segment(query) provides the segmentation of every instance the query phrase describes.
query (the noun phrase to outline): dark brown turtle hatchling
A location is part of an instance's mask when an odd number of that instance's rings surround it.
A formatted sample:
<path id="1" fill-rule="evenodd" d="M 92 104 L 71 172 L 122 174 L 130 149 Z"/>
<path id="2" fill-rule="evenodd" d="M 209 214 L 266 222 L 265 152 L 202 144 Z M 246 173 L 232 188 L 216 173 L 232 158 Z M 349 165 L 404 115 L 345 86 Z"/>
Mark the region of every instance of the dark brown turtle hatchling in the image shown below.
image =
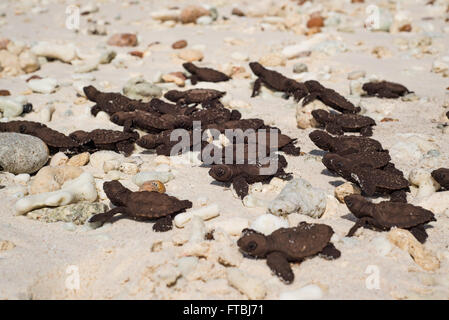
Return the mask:
<path id="1" fill-rule="evenodd" d="M 162 100 L 157 98 L 153 98 L 149 103 L 151 107 L 156 113 L 163 114 L 184 115 L 188 115 L 196 111 L 198 109 L 195 107 L 188 107 L 182 106 L 175 104 L 168 103 Z"/>
<path id="2" fill-rule="evenodd" d="M 323 224 L 310 224 L 302 221 L 297 227 L 289 228 L 280 228 L 267 236 L 251 229 L 244 229 L 241 237 L 237 243 L 241 251 L 246 255 L 257 258 L 266 258 L 267 264 L 275 274 L 287 283 L 292 283 L 294 279 L 294 275 L 289 262 L 301 262 L 307 258 L 319 255 L 328 260 L 332 260 L 338 258 L 341 254 L 339 250 L 334 247 L 330 240 L 334 232 L 330 226 Z"/>
<path id="3" fill-rule="evenodd" d="M 284 92 L 287 97 L 293 96 L 296 101 L 300 100 L 308 94 L 307 89 L 304 84 L 296 81 L 292 79 L 286 77 L 280 73 L 276 71 L 267 69 L 257 62 L 250 62 L 249 65 L 252 71 L 258 78 L 254 84 L 252 93 L 251 97 L 254 97 L 258 95 L 262 84 L 271 89 L 277 91 Z"/>
<path id="4" fill-rule="evenodd" d="M 313 101 L 317 99 L 326 105 L 334 109 L 343 113 L 356 113 L 360 112 L 361 108 L 360 107 L 356 107 L 349 101 L 341 95 L 334 90 L 323 86 L 315 80 L 304 81 L 304 85 L 308 88 L 309 95 L 305 97 L 302 104 L 304 106 Z"/>
<path id="5" fill-rule="evenodd" d="M 103 188 L 107 196 L 116 207 L 106 212 L 95 215 L 90 218 L 89 222 L 107 222 L 115 215 L 120 213 L 131 218 L 140 220 L 155 219 L 159 219 L 153 227 L 154 231 L 166 231 L 170 230 L 172 226 L 171 221 L 171 215 L 182 212 L 192 207 L 192 203 L 187 200 L 180 200 L 172 196 L 154 191 L 145 191 L 133 192 L 126 188 L 118 181 L 110 181 L 103 184 Z"/>
<path id="6" fill-rule="evenodd" d="M 359 153 L 364 152 L 369 150 L 374 151 L 384 151 L 381 144 L 376 140 L 369 138 L 357 136 L 340 136 L 334 137 L 330 135 L 326 132 L 322 130 L 315 130 L 308 135 L 312 141 L 319 148 L 325 151 L 329 151 L 341 155 L 346 155 L 354 153 Z"/>
<path id="7" fill-rule="evenodd" d="M 134 100 L 127 97 L 119 93 L 109 92 L 101 92 L 92 86 L 85 86 L 83 90 L 87 98 L 91 101 L 97 103 L 91 108 L 91 112 L 95 117 L 99 111 L 103 111 L 110 115 L 120 111 L 125 112 L 129 112 L 137 110 L 140 110 L 148 112 L 152 112 L 152 108 L 149 103 L 144 103 L 138 100 Z"/>
<path id="8" fill-rule="evenodd" d="M 79 151 L 80 144 L 76 141 L 62 133 L 52 129 L 41 123 L 23 120 L 17 120 L 8 122 L 0 123 L 0 132 L 13 132 L 31 135 L 40 138 L 49 148 L 51 155 L 60 151 L 67 153 L 75 153 Z"/>
<path id="9" fill-rule="evenodd" d="M 380 98 L 398 98 L 407 94 L 411 92 L 407 88 L 400 84 L 386 81 L 382 81 L 378 82 L 370 82 L 363 84 L 362 89 L 366 92 L 368 96 L 376 96 Z"/>
<path id="10" fill-rule="evenodd" d="M 100 150 L 111 150 L 123 153 L 128 156 L 133 152 L 134 148 L 134 144 L 139 137 L 139 134 L 136 132 L 125 132 L 113 130 L 99 129 L 95 129 L 94 131 L 88 132 L 82 130 L 78 130 L 72 133 L 68 136 L 70 137 L 82 145 L 86 150 L 90 152 L 94 152 Z"/>
<path id="11" fill-rule="evenodd" d="M 285 172 L 284 169 L 288 164 L 283 156 L 278 156 L 278 159 L 269 159 L 270 162 L 263 164 L 221 164 L 213 165 L 209 171 L 209 175 L 216 180 L 222 182 L 232 183 L 237 195 L 242 199 L 248 194 L 249 189 L 249 185 L 256 182 L 269 183 L 274 176 L 286 180 L 291 178 L 291 174 Z"/>
<path id="12" fill-rule="evenodd" d="M 383 194 L 390 194 L 392 200 L 399 202 L 407 202 L 406 191 L 409 187 L 409 182 L 402 174 L 398 174 L 387 171 L 366 166 L 361 166 L 360 163 L 354 162 L 337 154 L 326 155 L 325 160 L 323 157 L 323 164 L 331 171 L 335 172 L 342 177 L 347 180 L 357 184 L 367 196 L 372 196 L 376 193 Z"/>
<path id="13" fill-rule="evenodd" d="M 391 158 L 388 151 L 372 151 L 371 150 L 361 153 L 356 153 L 347 155 L 343 157 L 351 161 L 352 164 L 356 166 L 365 166 L 377 169 L 382 168 L 388 165 Z M 340 159 L 340 155 L 333 153 L 328 153 L 323 156 L 322 161 L 325 166 L 330 170 L 336 165 L 332 163 L 334 159 Z"/>
<path id="14" fill-rule="evenodd" d="M 375 121 L 372 118 L 356 114 L 337 114 L 328 112 L 324 110 L 319 109 L 312 111 L 312 115 L 316 121 L 325 127 L 325 130 L 332 134 L 337 135 L 342 135 L 346 132 L 360 132 L 364 136 L 372 136 L 372 126 L 376 125 Z"/>
<path id="15" fill-rule="evenodd" d="M 115 112 L 110 118 L 111 121 L 116 124 L 124 127 L 124 131 L 128 132 L 135 128 L 141 129 L 146 131 L 149 133 L 158 133 L 164 130 L 167 130 L 179 128 L 183 128 L 187 129 L 191 127 L 192 121 L 190 116 L 168 114 L 158 115 L 138 110 L 131 112 Z"/>
<path id="16" fill-rule="evenodd" d="M 447 190 L 449 190 L 449 169 L 447 168 L 440 168 L 431 172 L 431 176 L 440 184 L 440 186 Z"/>
<path id="17" fill-rule="evenodd" d="M 196 105 L 201 104 L 205 107 L 214 106 L 217 104 L 210 102 L 217 101 L 227 93 L 220 91 L 212 89 L 192 89 L 184 91 L 175 90 L 171 90 L 165 93 L 164 97 L 170 101 L 178 104 L 179 105 L 188 105 L 192 104 Z"/>
<path id="18" fill-rule="evenodd" d="M 230 77 L 223 73 L 219 71 L 209 68 L 203 67 L 199 67 L 190 62 L 185 62 L 187 63 L 183 63 L 183 67 L 191 74 L 190 79 L 193 86 L 199 81 L 210 82 L 221 82 L 230 80 Z"/>
<path id="19" fill-rule="evenodd" d="M 393 227 L 408 229 L 416 238 L 419 242 L 424 243 L 428 236 L 424 227 L 425 224 L 436 220 L 432 212 L 421 207 L 405 203 L 385 201 L 376 204 L 370 202 L 360 195 L 350 195 L 343 198 L 348 208 L 358 219 L 354 226 L 350 230 L 347 235 L 349 237 L 353 236 L 357 229 L 361 227 L 368 228 L 380 231 L 386 231 Z"/>

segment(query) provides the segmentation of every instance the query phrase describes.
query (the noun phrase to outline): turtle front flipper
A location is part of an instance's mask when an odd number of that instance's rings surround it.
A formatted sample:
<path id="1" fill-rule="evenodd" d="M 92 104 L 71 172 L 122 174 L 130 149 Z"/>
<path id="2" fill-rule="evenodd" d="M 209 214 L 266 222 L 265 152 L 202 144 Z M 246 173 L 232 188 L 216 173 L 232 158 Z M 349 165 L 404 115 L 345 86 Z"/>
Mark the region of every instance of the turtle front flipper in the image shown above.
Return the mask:
<path id="1" fill-rule="evenodd" d="M 262 80 L 263 79 L 259 78 L 255 81 L 253 88 L 253 89 L 251 97 L 255 97 L 259 95 L 261 86 L 262 84 Z"/>
<path id="2" fill-rule="evenodd" d="M 362 136 L 364 136 L 368 137 L 373 135 L 373 133 L 372 126 L 367 126 L 362 128 L 361 128 L 360 132 Z"/>
<path id="3" fill-rule="evenodd" d="M 358 229 L 362 227 L 366 227 L 370 225 L 375 225 L 376 223 L 374 219 L 369 217 L 363 217 L 365 218 L 360 218 L 349 231 L 346 237 L 352 237 Z"/>
<path id="4" fill-rule="evenodd" d="M 413 235 L 420 243 L 424 243 L 426 240 L 428 236 L 428 235 L 423 225 L 419 225 L 408 230 L 413 234 Z"/>
<path id="5" fill-rule="evenodd" d="M 121 141 L 117 143 L 116 144 L 116 150 L 122 153 L 127 157 L 131 155 L 135 148 L 134 143 L 135 142 L 125 141 Z"/>
<path id="6" fill-rule="evenodd" d="M 330 243 L 320 252 L 319 256 L 327 260 L 333 260 L 338 258 L 341 256 L 341 252 L 331 243 Z"/>
<path id="7" fill-rule="evenodd" d="M 274 273 L 284 281 L 288 284 L 292 283 L 294 279 L 294 274 L 289 263 L 284 253 L 278 252 L 273 252 L 268 254 L 266 258 L 267 264 Z"/>
<path id="8" fill-rule="evenodd" d="M 319 95 L 318 93 L 310 93 L 310 94 L 306 96 L 303 100 L 302 105 L 303 107 L 317 99 Z"/>
<path id="9" fill-rule="evenodd" d="M 190 77 L 190 81 L 192 85 L 196 85 L 197 84 L 199 80 L 197 76 L 196 75 L 193 75 Z"/>
<path id="10" fill-rule="evenodd" d="M 152 227 L 155 232 L 165 232 L 171 230 L 173 227 L 173 219 L 171 215 L 169 215 L 158 219 Z"/>
<path id="11" fill-rule="evenodd" d="M 232 181 L 232 185 L 237 195 L 242 199 L 249 193 L 249 186 L 246 180 L 241 176 L 237 176 L 239 177 L 235 177 Z"/>
<path id="12" fill-rule="evenodd" d="M 123 127 L 123 132 L 129 132 L 133 131 L 133 121 L 132 119 L 128 119 L 123 123 L 124 129 Z"/>
<path id="13" fill-rule="evenodd" d="M 89 223 L 101 222 L 104 223 L 111 219 L 113 216 L 119 213 L 123 213 L 127 210 L 126 209 L 125 207 L 117 207 L 103 213 L 97 214 L 93 216 L 89 219 Z"/>
<path id="14" fill-rule="evenodd" d="M 280 151 L 281 151 L 288 155 L 299 156 L 300 154 L 300 147 L 295 146 L 293 142 L 291 142 L 281 148 Z"/>
<path id="15" fill-rule="evenodd" d="M 360 187 L 364 193 L 368 196 L 372 196 L 375 194 L 376 190 L 375 176 L 363 171 L 359 170 L 356 170 L 359 172 L 355 172 L 350 176 L 354 175 L 355 177 L 354 179 L 357 181 Z"/>
<path id="16" fill-rule="evenodd" d="M 325 127 L 326 131 L 334 135 L 343 135 L 344 133 L 342 127 L 334 123 L 327 123 Z"/>

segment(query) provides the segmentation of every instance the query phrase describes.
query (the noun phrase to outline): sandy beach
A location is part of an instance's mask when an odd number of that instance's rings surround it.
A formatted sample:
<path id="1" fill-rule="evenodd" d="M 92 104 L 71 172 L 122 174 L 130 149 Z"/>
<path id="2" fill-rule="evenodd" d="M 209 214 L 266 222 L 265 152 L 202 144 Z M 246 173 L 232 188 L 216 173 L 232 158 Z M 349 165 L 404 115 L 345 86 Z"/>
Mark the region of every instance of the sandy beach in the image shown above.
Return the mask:
<path id="1" fill-rule="evenodd" d="M 95 203 L 112 204 L 101 187 L 105 181 L 117 180 L 132 191 L 140 190 L 133 177 L 142 172 L 159 173 L 168 178 L 164 184 L 168 195 L 193 202 L 189 212 L 213 205 L 218 213 L 203 221 L 197 217 L 166 232 L 153 232 L 154 221 L 115 219 L 98 228 L 73 221 L 46 222 L 43 218 L 30 219 L 30 213 L 17 215 L 15 202 L 30 195 L 37 174 L 0 173 L 0 299 L 388 299 L 449 299 L 449 192 L 435 186 L 430 174 L 432 170 L 449 167 L 449 43 L 449 0 L 385 1 L 330 0 L 326 1 L 246 1 L 242 0 L 178 1 L 108 1 L 7 0 L 0 3 L 0 90 L 8 90 L 11 98 L 23 96 L 33 107 L 31 112 L 8 116 L 3 106 L 1 122 L 20 120 L 36 121 L 67 135 L 76 130 L 108 129 L 122 131 L 123 127 L 113 123 L 104 111 L 93 116 L 90 109 L 96 104 L 87 99 L 81 88 L 92 85 L 102 92 L 121 92 L 132 80 L 138 78 L 164 93 L 173 89 L 207 88 L 227 92 L 220 100 L 227 109 L 240 111 L 242 119 L 259 118 L 296 140 L 302 155 L 284 155 L 289 165 L 284 169 L 296 179 L 304 179 L 324 197 L 325 211 L 314 217 L 297 211 L 279 217 L 269 211 L 269 204 L 289 182 L 277 178 L 268 184 L 252 184 L 246 201 L 238 198 L 232 188 L 215 181 L 201 162 L 158 155 L 137 145 L 129 158 L 113 151 L 91 153 L 76 169 L 93 177 L 97 195 Z M 427 225 L 428 240 L 418 248 L 398 245 L 393 230 L 381 232 L 360 228 L 353 237 L 345 237 L 357 218 L 336 197 L 336 188 L 347 181 L 327 170 L 321 160 L 324 153 L 308 137 L 317 128 L 310 124 L 310 113 L 305 115 L 306 129 L 298 125 L 302 104 L 262 85 L 260 95 L 250 98 L 256 77 L 248 65 L 254 60 L 265 66 L 299 82 L 315 80 L 339 93 L 376 121 L 371 138 L 378 140 L 391 156 L 391 161 L 411 184 L 406 201 L 434 212 L 436 220 Z M 330 225 L 334 232 L 331 241 L 342 254 L 337 260 L 327 260 L 317 256 L 291 265 L 295 278 L 292 284 L 286 284 L 270 270 L 265 259 L 249 259 L 240 252 L 237 243 L 242 229 L 257 226 L 273 231 L 280 226 L 294 227 L 302 221 Z M 411 93 L 393 100 L 364 96 L 361 87 L 363 83 L 382 80 L 403 84 Z M 227 82 L 200 82 L 194 85 L 183 74 L 185 61 L 218 70 L 230 76 Z M 137 35 L 132 46 L 111 45 L 111 36 L 124 33 Z M 191 22 L 183 23 L 188 6 L 200 6 L 205 12 Z M 73 155 L 50 155 L 44 167 L 67 163 Z M 186 48 L 174 49 L 171 45 L 181 39 L 187 42 Z M 196 239 L 213 230 L 214 240 Z M 389 198 L 377 196 L 369 198 L 375 203 Z M 263 222 L 259 217 L 267 215 L 276 217 Z"/>

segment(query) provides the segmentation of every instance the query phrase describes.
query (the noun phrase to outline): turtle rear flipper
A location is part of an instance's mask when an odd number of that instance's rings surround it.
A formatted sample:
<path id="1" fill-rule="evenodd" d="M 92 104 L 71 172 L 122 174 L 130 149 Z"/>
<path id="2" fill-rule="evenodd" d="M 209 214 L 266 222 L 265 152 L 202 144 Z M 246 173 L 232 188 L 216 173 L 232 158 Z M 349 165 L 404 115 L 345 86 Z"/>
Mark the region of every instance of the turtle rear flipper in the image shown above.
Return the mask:
<path id="1" fill-rule="evenodd" d="M 272 271 L 284 281 L 288 284 L 292 283 L 294 279 L 294 274 L 288 261 L 286 256 L 282 253 L 277 251 L 268 254 L 266 260 L 269 267 Z"/>
<path id="2" fill-rule="evenodd" d="M 341 252 L 331 243 L 330 243 L 320 252 L 319 256 L 327 260 L 331 260 L 339 258 L 341 256 Z"/>
<path id="3" fill-rule="evenodd" d="M 251 97 L 255 97 L 259 95 L 262 83 L 262 79 L 260 78 L 258 78 L 255 82 L 253 86 L 253 89 Z"/>
<path id="4" fill-rule="evenodd" d="M 232 181 L 232 185 L 238 196 L 242 199 L 247 195 L 248 195 L 249 189 L 249 187 L 247 181 L 241 176 L 237 176 L 239 177 L 235 177 Z"/>
<path id="5" fill-rule="evenodd" d="M 89 219 L 89 223 L 101 222 L 104 223 L 111 219 L 116 214 L 125 212 L 126 208 L 122 207 L 117 207 L 103 213 L 97 214 L 93 216 Z"/>
<path id="6" fill-rule="evenodd" d="M 169 215 L 158 219 L 152 227 L 154 231 L 159 232 L 165 232 L 171 230 L 173 227 L 173 219 L 171 215 Z"/>
<path id="7" fill-rule="evenodd" d="M 290 142 L 281 148 L 280 151 L 284 152 L 285 154 L 295 156 L 299 156 L 300 154 L 300 147 L 295 146 L 294 143 L 295 142 Z"/>

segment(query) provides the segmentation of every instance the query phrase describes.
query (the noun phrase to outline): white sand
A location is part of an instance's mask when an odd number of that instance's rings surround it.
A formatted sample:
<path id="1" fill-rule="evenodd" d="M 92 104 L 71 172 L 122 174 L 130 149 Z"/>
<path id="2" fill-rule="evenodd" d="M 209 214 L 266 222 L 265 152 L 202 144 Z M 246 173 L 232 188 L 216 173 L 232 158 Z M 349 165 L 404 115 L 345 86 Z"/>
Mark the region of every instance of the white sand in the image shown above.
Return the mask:
<path id="1" fill-rule="evenodd" d="M 196 268 L 186 276 L 180 276 L 174 286 L 169 278 L 177 275 L 177 262 L 184 249 L 171 240 L 189 235 L 189 227 L 163 233 L 152 232 L 152 224 L 123 219 L 90 232 L 79 226 L 75 231 L 67 231 L 62 222 L 49 224 L 13 215 L 14 198 L 6 197 L 7 190 L 2 189 L 0 195 L 3 200 L 0 210 L 0 240 L 12 241 L 17 247 L 0 253 L 0 299 L 96 298 L 101 299 L 241 299 L 248 298 L 228 284 L 225 267 L 216 260 L 219 243 L 212 242 L 209 257 L 200 259 Z M 148 44 L 158 41 L 162 44 L 149 48 L 150 53 L 143 59 L 133 58 L 126 62 L 127 68 L 115 68 L 114 63 L 102 66 L 90 73 L 97 79 L 91 83 L 101 90 L 118 92 L 130 77 L 141 74 L 150 82 L 157 71 L 164 73 L 184 70 L 170 45 L 177 40 L 186 39 L 190 48 L 200 45 L 205 57 L 201 64 L 219 69 L 222 64 L 232 62 L 249 70 L 247 63 L 233 60 L 230 55 L 235 52 L 247 54 L 252 62 L 272 52 L 279 52 L 287 45 L 298 44 L 305 40 L 307 36 L 272 26 L 261 25 L 262 18 L 230 16 L 233 4 L 246 12 L 251 1 L 207 1 L 211 5 L 216 6 L 220 15 L 230 17 L 224 23 L 222 19 L 209 26 L 175 24 L 169 27 L 151 19 L 151 12 L 175 6 L 183 7 L 194 1 L 140 1 L 136 4 L 119 1 L 101 1 L 100 12 L 81 17 L 81 31 L 77 34 L 64 28 L 66 4 L 62 1 L 33 1 L 49 11 L 37 14 L 20 1 L 1 1 L 0 12 L 7 15 L 0 18 L 0 36 L 31 45 L 35 42 L 44 40 L 75 44 L 82 52 L 95 51 L 97 45 L 106 43 L 109 36 L 117 32 L 136 32 L 141 43 L 135 48 L 113 48 L 119 53 L 146 49 Z M 443 110 L 443 97 L 449 81 L 440 74 L 430 73 L 433 60 L 449 53 L 449 36 L 441 30 L 446 24 L 442 13 L 433 20 L 421 20 L 433 15 L 432 6 L 425 6 L 426 0 L 402 4 L 412 20 L 413 32 L 398 34 L 366 31 L 363 27 L 366 6 L 341 0 L 322 5 L 308 3 L 300 16 L 305 24 L 309 12 L 332 7 L 337 8 L 354 28 L 352 33 L 338 32 L 335 27 L 323 29 L 323 33 L 347 47 L 347 51 L 330 55 L 314 51 L 311 56 L 288 60 L 286 65 L 272 68 L 293 77 L 292 66 L 299 61 L 307 64 L 311 76 L 348 97 L 349 90 L 348 72 L 365 69 L 367 75 L 404 84 L 421 99 L 409 102 L 362 97 L 362 103 L 369 110 L 391 108 L 391 113 L 383 116 L 399 120 L 395 122 L 377 122 L 373 137 L 389 149 L 399 141 L 405 141 L 403 134 L 418 134 L 432 139 L 441 154 L 428 167 L 422 159 L 393 155 L 393 163 L 407 175 L 414 167 L 437 168 L 449 165 L 449 135 L 436 128 Z M 364 299 L 449 298 L 449 216 L 441 212 L 428 230 L 429 237 L 425 246 L 436 254 L 442 265 L 434 272 L 427 272 L 420 268 L 407 253 L 394 246 L 385 257 L 378 253 L 375 239 L 388 235 L 364 229 L 348 242 L 334 242 L 343 255 L 336 261 L 327 261 L 317 257 L 293 266 L 296 282 L 287 286 L 271 273 L 264 260 L 243 259 L 238 268 L 265 282 L 268 299 L 278 299 L 281 292 L 297 289 L 309 284 L 317 284 L 323 289 L 323 299 Z M 27 94 L 37 112 L 53 101 L 56 108 L 50 127 L 68 134 L 76 129 L 121 128 L 110 122 L 83 115 L 85 108 L 94 105 L 86 100 L 76 105 L 76 90 L 71 84 L 74 66 L 55 61 L 44 65 L 34 74 L 57 79 L 63 86 L 54 94 Z M 244 118 L 259 117 L 279 127 L 284 133 L 297 138 L 302 151 L 307 154 L 316 148 L 307 136 L 312 129 L 296 129 L 295 103 L 270 94 L 251 99 L 251 79 L 235 79 L 228 82 L 216 84 L 200 83 L 195 87 L 213 87 L 227 92 L 234 99 L 249 103 L 252 107 L 241 110 Z M 221 207 L 221 216 L 206 222 L 206 227 L 234 217 L 243 217 L 252 221 L 267 211 L 263 208 L 247 208 L 227 190 L 215 183 L 207 173 L 208 168 L 181 166 L 176 168 L 176 178 L 167 184 L 167 191 L 181 199 L 188 199 L 195 203 L 198 197 L 204 196 Z M 333 195 L 335 186 L 331 183 L 344 179 L 326 174 L 320 160 L 307 155 L 298 157 L 286 156 L 289 166 L 286 170 Z M 290 215 L 291 224 L 303 220 L 329 224 L 341 240 L 353 224 L 354 218 L 343 204 L 338 204 L 338 210 L 317 220 L 297 214 Z M 430 25 L 434 52 L 415 57 L 411 48 L 401 51 L 395 43 L 396 39 L 416 40 L 425 36 Z M 8 89 L 15 96 L 28 90 L 25 80 L 29 75 L 16 77 L 0 78 L 0 89 Z M 108 36 L 87 35 L 83 33 L 88 18 L 107 21 Z M 366 281 L 370 274 L 365 272 L 372 264 L 379 269 L 380 288 L 367 289 Z M 69 266 L 79 268 L 80 290 L 70 290 L 72 272 Z M 379 59 L 370 53 L 375 46 L 387 47 L 392 56 Z M 328 80 L 322 80 L 317 75 L 328 65 L 332 71 Z M 150 167 L 155 156 L 147 153 L 139 154 Z M 24 119 L 40 121 L 38 113 L 33 112 Z M 235 45 L 224 42 L 225 38 L 235 38 Z M 72 117 L 64 115 L 67 110 L 73 111 Z M 295 1 L 284 1 L 293 7 Z M 85 5 L 89 1 L 76 1 Z"/>

